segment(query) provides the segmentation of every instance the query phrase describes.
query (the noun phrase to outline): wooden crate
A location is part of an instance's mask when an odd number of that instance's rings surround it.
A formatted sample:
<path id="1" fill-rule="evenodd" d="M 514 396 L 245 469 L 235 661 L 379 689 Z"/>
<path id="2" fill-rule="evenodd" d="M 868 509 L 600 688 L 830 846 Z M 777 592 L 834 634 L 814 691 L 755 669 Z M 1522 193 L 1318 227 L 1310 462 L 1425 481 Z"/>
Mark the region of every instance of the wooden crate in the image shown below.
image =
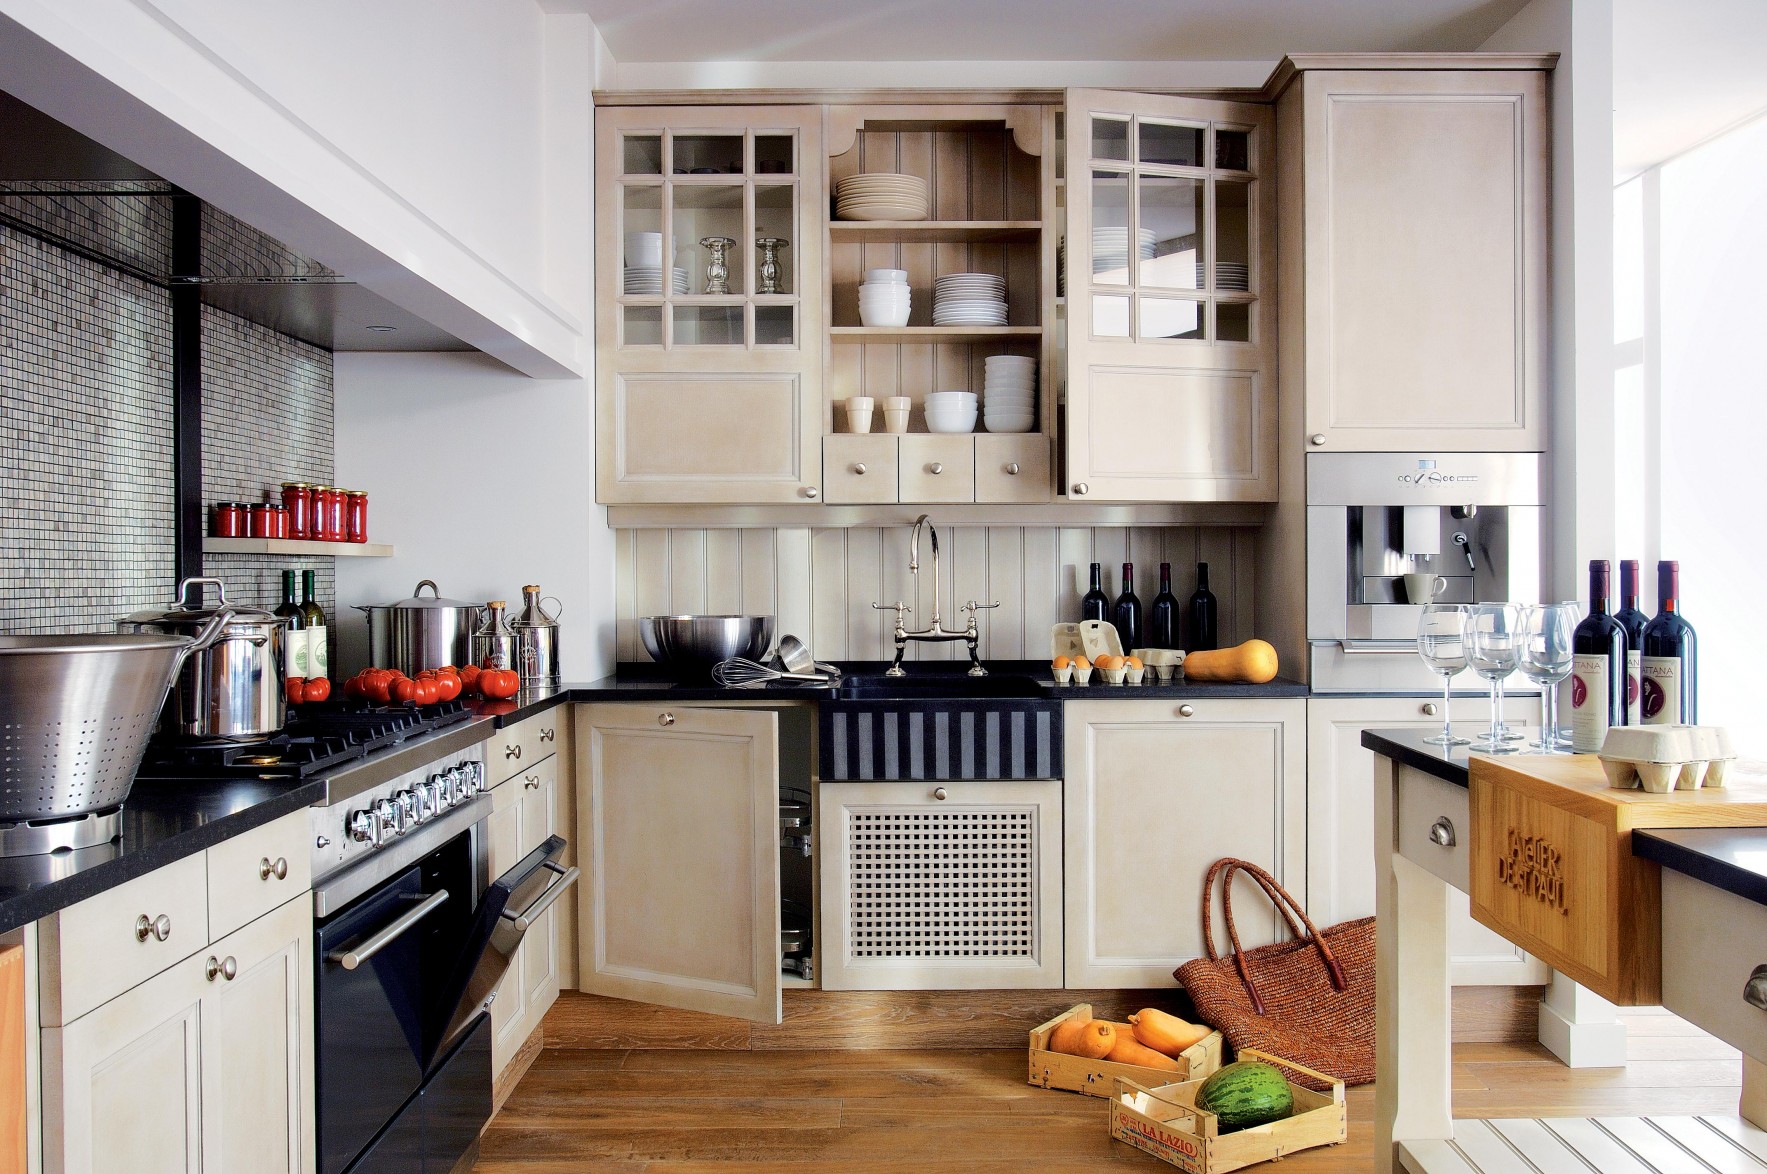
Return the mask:
<path id="1" fill-rule="evenodd" d="M 1502 759 L 1475 755 L 1471 765 L 1469 860 L 1471 910 L 1475 919 L 1601 996 L 1619 1005 L 1655 1005 L 1661 1002 L 1661 881 L 1659 864 L 1633 856 L 1630 836 L 1636 828 L 1767 826 L 1767 778 L 1745 775 L 1733 778 L 1726 788 L 1658 793 L 1610 788 L 1596 756 L 1515 756 Z"/>
<path id="2" fill-rule="evenodd" d="M 1213 1032 L 1175 1058 L 1181 1068 L 1176 1072 L 1142 1066 L 1092 1059 L 1048 1050 L 1048 1041 L 1055 1027 L 1077 1015 L 1093 1019 L 1092 1005 L 1082 1003 L 1032 1030 L 1029 1039 L 1029 1084 L 1044 1088 L 1067 1090 L 1103 1098 L 1113 1096 L 1114 1081 L 1119 1079 L 1162 1084 L 1178 1080 L 1202 1079 L 1222 1067 L 1223 1038 L 1219 1032 Z"/>
<path id="3" fill-rule="evenodd" d="M 1347 1136 L 1347 1120 L 1342 1081 L 1272 1055 L 1249 1049 L 1239 1052 L 1239 1060 L 1259 1059 L 1330 1083 L 1330 1093 L 1316 1092 L 1290 1081 L 1295 1111 L 1288 1118 L 1260 1126 L 1222 1134 L 1216 1116 L 1194 1104 L 1201 1079 L 1150 1087 L 1128 1079 L 1117 1080 L 1112 1097 L 1110 1125 L 1111 1136 L 1192 1174 L 1221 1174 L 1318 1146 L 1343 1143 Z"/>

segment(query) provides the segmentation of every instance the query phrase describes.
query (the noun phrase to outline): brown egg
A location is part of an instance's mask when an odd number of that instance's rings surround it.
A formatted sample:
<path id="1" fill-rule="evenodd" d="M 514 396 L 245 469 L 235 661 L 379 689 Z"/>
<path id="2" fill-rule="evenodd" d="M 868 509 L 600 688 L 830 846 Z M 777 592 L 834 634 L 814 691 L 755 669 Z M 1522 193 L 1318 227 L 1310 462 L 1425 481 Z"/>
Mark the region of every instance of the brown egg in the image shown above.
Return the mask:
<path id="1" fill-rule="evenodd" d="M 1054 657 L 1052 664 L 1053 668 L 1058 670 L 1071 667 L 1071 663 L 1070 658 L 1065 655 L 1059 655 Z"/>
<path id="2" fill-rule="evenodd" d="M 1131 669 L 1140 669 L 1144 668 L 1143 660 L 1135 656 L 1131 655 L 1124 658 L 1124 666 Z"/>

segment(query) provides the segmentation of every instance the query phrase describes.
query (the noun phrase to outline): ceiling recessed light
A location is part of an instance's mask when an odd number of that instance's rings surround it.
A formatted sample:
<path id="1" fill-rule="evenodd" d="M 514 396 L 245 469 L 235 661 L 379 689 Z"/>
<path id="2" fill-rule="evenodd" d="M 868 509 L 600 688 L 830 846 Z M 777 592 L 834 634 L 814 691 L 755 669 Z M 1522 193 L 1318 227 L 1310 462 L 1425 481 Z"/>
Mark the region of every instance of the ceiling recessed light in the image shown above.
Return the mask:
<path id="1" fill-rule="evenodd" d="M 395 332 L 397 328 L 389 325 L 368 325 L 365 329 L 372 332 Z"/>

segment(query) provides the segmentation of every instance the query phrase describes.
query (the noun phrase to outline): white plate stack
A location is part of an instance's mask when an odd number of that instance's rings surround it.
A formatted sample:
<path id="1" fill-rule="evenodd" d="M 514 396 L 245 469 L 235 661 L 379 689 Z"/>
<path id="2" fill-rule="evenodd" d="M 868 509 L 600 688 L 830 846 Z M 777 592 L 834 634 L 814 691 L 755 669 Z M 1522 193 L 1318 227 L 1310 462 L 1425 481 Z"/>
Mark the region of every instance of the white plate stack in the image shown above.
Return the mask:
<path id="1" fill-rule="evenodd" d="M 878 268 L 865 270 L 865 281 L 859 287 L 858 295 L 861 324 L 870 327 L 902 327 L 908 324 L 911 307 L 911 287 L 907 284 L 907 270 Z"/>
<path id="2" fill-rule="evenodd" d="M 835 185 L 836 219 L 862 221 L 922 221 L 928 218 L 930 207 L 926 180 L 912 175 L 893 173 L 863 173 L 839 179 Z"/>
<path id="3" fill-rule="evenodd" d="M 1005 280 L 997 275 L 978 273 L 947 274 L 935 280 L 933 320 L 935 326 L 964 326 L 979 327 L 1004 326 L 1008 323 Z"/>
<path id="4" fill-rule="evenodd" d="M 622 293 L 634 295 L 659 295 L 663 293 L 662 232 L 634 231 L 625 234 L 625 264 L 622 283 Z M 688 276 L 686 270 L 678 267 L 671 270 L 671 289 L 676 294 L 686 294 L 688 290 Z"/>
<path id="5" fill-rule="evenodd" d="M 985 358 L 985 381 L 982 404 L 984 425 L 990 433 L 1027 432 L 1033 429 L 1035 422 L 1035 397 L 1036 359 L 1014 355 L 995 355 Z"/>
<path id="6" fill-rule="evenodd" d="M 1128 230 L 1124 227 L 1095 227 L 1093 231 L 1092 260 L 1094 273 L 1128 269 Z M 1139 259 L 1145 262 L 1154 258 L 1155 234 L 1152 228 L 1144 228 L 1137 231 L 1137 250 Z"/>
<path id="7" fill-rule="evenodd" d="M 1231 263 L 1216 261 L 1216 280 L 1218 289 L 1233 291 L 1247 291 L 1249 287 L 1249 269 L 1245 263 Z"/>

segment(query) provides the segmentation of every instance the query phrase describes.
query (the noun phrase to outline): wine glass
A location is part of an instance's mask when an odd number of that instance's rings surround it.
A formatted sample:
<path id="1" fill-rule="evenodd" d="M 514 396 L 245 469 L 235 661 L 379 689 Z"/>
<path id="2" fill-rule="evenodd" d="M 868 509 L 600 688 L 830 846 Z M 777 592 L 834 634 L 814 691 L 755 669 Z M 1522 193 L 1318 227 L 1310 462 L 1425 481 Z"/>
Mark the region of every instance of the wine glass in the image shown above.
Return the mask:
<path id="1" fill-rule="evenodd" d="M 1477 674 L 1490 682 L 1492 719 L 1490 729 L 1483 739 L 1473 742 L 1475 748 L 1493 754 L 1515 753 L 1518 748 L 1506 742 L 1503 721 L 1503 680 L 1517 670 L 1523 642 L 1520 621 L 1520 607 L 1511 603 L 1486 603 L 1475 605 L 1466 620 L 1465 639 L 1468 661 Z"/>
<path id="2" fill-rule="evenodd" d="M 1445 747 L 1469 744 L 1471 740 L 1453 735 L 1450 718 L 1451 681 L 1454 675 L 1464 670 L 1468 663 L 1464 635 L 1468 609 L 1464 604 L 1431 604 L 1422 607 L 1417 636 L 1418 653 L 1432 671 L 1443 676 L 1443 727 L 1441 735 L 1425 739 L 1428 743 Z"/>
<path id="3" fill-rule="evenodd" d="M 1577 604 L 1555 603 L 1527 607 L 1523 614 L 1523 643 L 1519 664 L 1522 674 L 1543 689 L 1543 721 L 1539 739 L 1529 747 L 1546 754 L 1559 752 L 1557 732 L 1557 687 L 1571 672 L 1573 656 L 1572 641 L 1578 618 Z"/>

